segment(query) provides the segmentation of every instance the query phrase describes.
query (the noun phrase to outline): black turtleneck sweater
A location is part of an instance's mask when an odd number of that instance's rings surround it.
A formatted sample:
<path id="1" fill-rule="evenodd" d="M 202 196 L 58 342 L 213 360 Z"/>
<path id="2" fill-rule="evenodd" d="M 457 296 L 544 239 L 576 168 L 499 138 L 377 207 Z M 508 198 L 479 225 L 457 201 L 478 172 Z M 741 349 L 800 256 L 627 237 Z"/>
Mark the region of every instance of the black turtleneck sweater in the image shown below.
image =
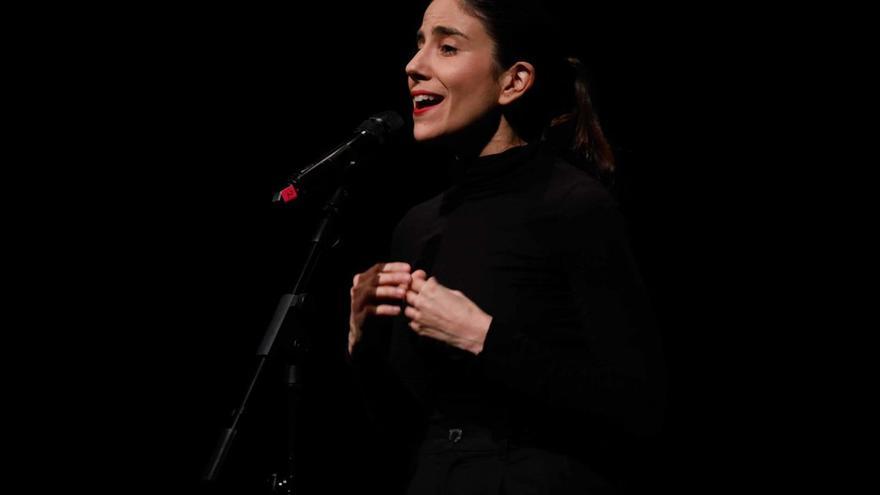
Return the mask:
<path id="1" fill-rule="evenodd" d="M 482 350 L 478 356 L 413 332 L 404 313 L 390 319 L 390 328 L 368 328 L 354 355 L 355 362 L 381 356 L 389 375 L 399 380 L 415 408 L 400 414 L 415 415 L 400 423 L 383 416 L 395 429 L 404 424 L 423 426 L 426 422 L 474 424 L 562 449 L 578 449 L 611 431 L 648 432 L 655 430 L 662 409 L 665 380 L 659 341 L 648 298 L 628 243 L 625 222 L 613 197 L 596 179 L 562 159 L 547 144 L 535 142 L 493 155 L 451 162 L 453 185 L 442 193 L 410 209 L 394 229 L 390 261 L 404 261 L 438 279 L 439 284 L 459 290 L 493 318 Z"/>

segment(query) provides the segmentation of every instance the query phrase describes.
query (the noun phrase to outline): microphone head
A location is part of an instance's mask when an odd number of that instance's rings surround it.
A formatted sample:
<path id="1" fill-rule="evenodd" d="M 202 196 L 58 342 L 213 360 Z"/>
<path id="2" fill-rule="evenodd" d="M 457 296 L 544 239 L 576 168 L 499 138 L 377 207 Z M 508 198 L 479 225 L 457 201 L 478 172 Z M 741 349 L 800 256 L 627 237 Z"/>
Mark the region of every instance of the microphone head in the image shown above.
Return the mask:
<path id="1" fill-rule="evenodd" d="M 356 133 L 360 133 L 364 131 L 378 139 L 383 145 L 387 138 L 395 136 L 404 127 L 404 120 L 399 113 L 392 111 L 384 111 L 371 116 L 356 129 Z"/>

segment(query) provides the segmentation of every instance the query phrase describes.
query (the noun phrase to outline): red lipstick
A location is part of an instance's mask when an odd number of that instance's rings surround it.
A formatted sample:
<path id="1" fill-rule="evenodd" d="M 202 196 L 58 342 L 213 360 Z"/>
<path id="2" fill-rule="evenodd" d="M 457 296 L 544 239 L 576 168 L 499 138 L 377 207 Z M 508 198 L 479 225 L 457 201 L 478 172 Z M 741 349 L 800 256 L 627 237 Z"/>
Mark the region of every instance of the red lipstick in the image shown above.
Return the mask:
<path id="1" fill-rule="evenodd" d="M 420 108 L 416 105 L 415 101 L 413 101 L 413 115 L 418 116 L 423 114 L 428 111 L 434 107 L 438 106 L 443 101 L 444 97 L 438 94 L 427 91 L 421 90 L 417 90 L 410 92 L 413 99 L 420 95 L 427 95 L 435 97 L 435 103 L 424 107 Z"/>

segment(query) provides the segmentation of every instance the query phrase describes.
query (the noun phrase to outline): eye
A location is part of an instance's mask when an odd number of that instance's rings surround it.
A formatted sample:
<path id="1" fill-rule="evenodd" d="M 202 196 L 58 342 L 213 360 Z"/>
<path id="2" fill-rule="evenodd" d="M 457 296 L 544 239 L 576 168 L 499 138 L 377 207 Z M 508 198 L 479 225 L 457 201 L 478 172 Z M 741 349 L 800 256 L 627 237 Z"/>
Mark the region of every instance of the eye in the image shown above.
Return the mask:
<path id="1" fill-rule="evenodd" d="M 458 49 L 450 45 L 442 45 L 441 48 L 441 52 L 449 54 L 456 53 Z"/>

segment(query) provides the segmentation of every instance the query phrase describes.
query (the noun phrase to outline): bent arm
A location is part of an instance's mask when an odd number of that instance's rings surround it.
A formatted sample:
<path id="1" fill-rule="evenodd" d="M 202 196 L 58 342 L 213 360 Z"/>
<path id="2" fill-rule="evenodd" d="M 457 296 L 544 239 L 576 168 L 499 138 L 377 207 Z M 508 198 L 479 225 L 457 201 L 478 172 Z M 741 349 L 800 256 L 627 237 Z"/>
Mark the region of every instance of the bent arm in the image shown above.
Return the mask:
<path id="1" fill-rule="evenodd" d="M 652 434 L 659 428 L 665 403 L 665 374 L 659 337 L 649 299 L 627 241 L 624 222 L 614 204 L 602 204 L 580 209 L 566 223 L 572 229 L 571 242 L 562 255 L 572 303 L 577 308 L 578 318 L 577 334 L 583 345 L 580 349 L 563 348 L 535 338 L 544 329 L 526 328 L 522 322 L 493 317 L 479 357 L 486 377 L 547 406 L 573 410 L 603 417 L 636 433 Z"/>

